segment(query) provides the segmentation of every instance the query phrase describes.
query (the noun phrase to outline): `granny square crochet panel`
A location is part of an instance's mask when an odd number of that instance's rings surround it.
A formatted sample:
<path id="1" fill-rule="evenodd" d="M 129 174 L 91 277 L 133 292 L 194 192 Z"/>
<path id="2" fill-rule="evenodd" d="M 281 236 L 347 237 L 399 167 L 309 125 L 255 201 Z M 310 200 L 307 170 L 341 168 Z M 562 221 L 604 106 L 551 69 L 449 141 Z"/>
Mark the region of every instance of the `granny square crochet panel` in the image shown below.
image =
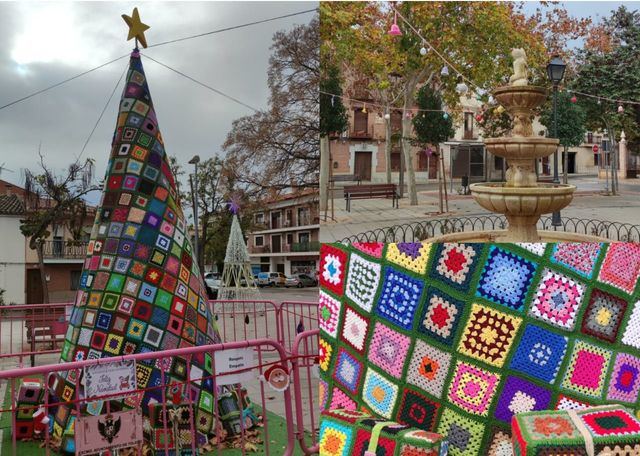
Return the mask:
<path id="1" fill-rule="evenodd" d="M 621 243 L 495 244 L 361 243 L 352 245 L 326 244 L 321 247 L 320 338 L 320 397 L 322 409 L 360 410 L 381 418 L 444 435 L 453 456 L 510 455 L 512 435 L 511 422 L 514 415 L 533 411 L 578 409 L 610 403 L 622 404 L 634 413 L 640 413 L 640 245 Z M 335 443 L 358 437 L 338 427 L 331 431 Z M 602 419 L 593 425 L 602 432 L 614 424 L 612 419 Z"/>
<path id="2" fill-rule="evenodd" d="M 125 87 L 122 96 L 101 200 L 94 223 L 73 311 L 61 355 L 61 362 L 85 360 L 218 343 L 220 338 L 207 305 L 204 284 L 197 264 L 193 257 L 185 220 L 178 198 L 175 179 L 170 167 L 139 53 L 136 49 L 131 56 Z M 213 424 L 213 402 L 212 357 L 206 353 L 186 359 L 172 356 L 162 362 L 153 360 L 137 364 L 137 388 L 146 390 L 142 395 L 125 399 L 125 406 L 133 407 L 140 406 L 146 414 L 150 404 L 162 402 L 165 385 L 184 384 L 188 374 L 195 380 L 183 388 L 183 394 L 197 404 L 196 430 L 208 434 Z M 70 371 L 69 376 L 59 375 L 52 389 L 63 402 L 75 399 L 76 371 Z M 336 334 L 340 301 L 327 295 L 325 302 L 328 315 L 323 328 L 326 332 Z M 65 427 L 63 422 L 55 422 L 54 430 Z"/>

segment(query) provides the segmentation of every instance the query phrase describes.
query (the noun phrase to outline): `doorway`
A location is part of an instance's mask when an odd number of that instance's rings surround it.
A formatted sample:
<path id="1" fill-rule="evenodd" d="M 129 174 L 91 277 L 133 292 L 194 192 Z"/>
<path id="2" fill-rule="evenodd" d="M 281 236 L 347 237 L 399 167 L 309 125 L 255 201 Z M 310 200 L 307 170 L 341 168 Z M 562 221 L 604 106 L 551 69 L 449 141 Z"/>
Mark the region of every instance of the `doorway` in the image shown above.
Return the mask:
<path id="1" fill-rule="evenodd" d="M 575 152 L 569 152 L 568 155 L 567 172 L 568 174 L 572 174 L 576 173 L 576 157 L 577 153 Z M 564 153 L 566 152 L 562 152 L 562 160 L 561 164 L 564 173 Z"/>
<path id="2" fill-rule="evenodd" d="M 27 304 L 39 304 L 43 302 L 43 292 L 41 278 L 39 269 L 27 269 Z"/>
<path id="3" fill-rule="evenodd" d="M 271 237 L 271 252 L 274 253 L 278 253 L 282 252 L 282 239 L 279 234 L 272 234 Z"/>
<path id="4" fill-rule="evenodd" d="M 372 163 L 372 152 L 355 152 L 354 163 L 354 173 L 363 181 L 371 181 Z"/>

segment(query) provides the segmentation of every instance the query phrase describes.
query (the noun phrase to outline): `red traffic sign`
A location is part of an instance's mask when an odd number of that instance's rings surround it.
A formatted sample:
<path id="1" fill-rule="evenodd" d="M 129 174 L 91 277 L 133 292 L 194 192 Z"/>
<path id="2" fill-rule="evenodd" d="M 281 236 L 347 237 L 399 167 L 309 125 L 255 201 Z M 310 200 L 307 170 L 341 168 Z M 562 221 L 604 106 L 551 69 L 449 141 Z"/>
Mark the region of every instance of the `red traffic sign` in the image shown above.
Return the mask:
<path id="1" fill-rule="evenodd" d="M 599 148 L 597 144 L 594 144 L 592 148 L 592 150 L 595 154 L 596 153 L 599 151 Z"/>

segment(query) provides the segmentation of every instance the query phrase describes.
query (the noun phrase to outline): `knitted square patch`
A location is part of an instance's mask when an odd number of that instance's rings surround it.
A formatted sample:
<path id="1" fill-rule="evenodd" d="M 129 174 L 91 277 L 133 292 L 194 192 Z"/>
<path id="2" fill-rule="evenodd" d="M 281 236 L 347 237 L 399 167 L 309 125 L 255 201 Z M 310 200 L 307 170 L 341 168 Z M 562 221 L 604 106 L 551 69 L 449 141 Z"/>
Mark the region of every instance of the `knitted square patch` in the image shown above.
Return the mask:
<path id="1" fill-rule="evenodd" d="M 392 415 L 397 399 L 399 386 L 387 379 L 373 369 L 368 368 L 366 373 L 365 380 L 362 392 L 362 396 L 363 400 L 374 413 L 385 418 L 390 419 Z"/>
<path id="2" fill-rule="evenodd" d="M 400 449 L 398 455 L 399 456 L 438 456 L 440 453 L 440 451 L 436 449 L 422 448 L 406 443 L 401 443 Z"/>
<path id="3" fill-rule="evenodd" d="M 640 423 L 629 413 L 621 408 L 614 410 L 596 411 L 590 412 L 586 411 L 579 415 L 583 422 L 595 437 L 618 436 L 630 436 L 634 435 L 640 437 Z"/>
<path id="4" fill-rule="evenodd" d="M 347 260 L 347 256 L 346 252 L 327 244 L 322 244 L 320 254 L 320 269 L 319 280 L 320 286 L 327 290 L 331 291 L 337 295 L 343 295 L 344 282 Z"/>
<path id="5" fill-rule="evenodd" d="M 386 259 L 392 263 L 419 274 L 425 273 L 428 260 L 429 260 L 429 252 L 431 248 L 431 244 L 417 242 L 419 243 L 392 243 L 388 245 L 386 253 Z"/>
<path id="6" fill-rule="evenodd" d="M 400 378 L 407 355 L 408 349 L 410 345 L 410 338 L 378 322 L 375 326 L 372 337 L 369 342 L 369 348 L 367 352 L 368 359 L 387 373 L 393 377 Z"/>
<path id="7" fill-rule="evenodd" d="M 434 338 L 448 345 L 452 345 L 454 341 L 461 317 L 463 313 L 464 303 L 433 287 L 429 287 L 425 295 L 426 296 L 418 329 L 419 332 Z"/>
<path id="8" fill-rule="evenodd" d="M 423 430 L 428 431 L 432 430 L 435 421 L 436 415 L 440 405 L 436 403 L 419 393 L 405 388 L 396 420 L 400 423 Z"/>
<path id="9" fill-rule="evenodd" d="M 424 284 L 423 282 L 416 279 L 391 267 L 386 267 L 384 273 L 384 280 L 378 300 L 376 308 L 376 313 L 382 317 L 406 330 L 410 330 L 413 325 L 414 315 L 419 304 Z"/>
<path id="10" fill-rule="evenodd" d="M 434 279 L 444 281 L 453 287 L 462 290 L 466 290 L 468 286 L 475 269 L 479 255 L 482 249 L 482 244 L 470 244 L 442 243 L 438 244 L 434 254 L 435 258 L 430 274 Z"/>
<path id="11" fill-rule="evenodd" d="M 510 364 L 510 368 L 549 383 L 553 383 L 564 358 L 566 351 L 568 341 L 567 337 L 562 336 L 535 325 L 529 324 L 525 329 Z"/>
<path id="12" fill-rule="evenodd" d="M 339 318 L 340 316 L 341 302 L 333 298 L 325 292 L 319 291 L 319 298 L 318 310 L 319 320 L 319 327 L 330 336 L 335 338 L 337 333 Z"/>
<path id="13" fill-rule="evenodd" d="M 324 410 L 326 408 L 328 396 L 328 386 L 327 382 L 323 380 L 319 380 L 319 401 L 321 410 Z"/>
<path id="14" fill-rule="evenodd" d="M 332 421 L 332 420 L 325 419 L 321 421 L 319 439 L 319 445 L 320 453 L 327 456 L 349 456 L 353 438 L 353 429 L 346 425 Z"/>
<path id="15" fill-rule="evenodd" d="M 377 258 L 381 258 L 385 243 L 375 242 L 355 242 L 350 245 L 360 251 L 370 256 Z"/>
<path id="16" fill-rule="evenodd" d="M 551 256 L 551 261 L 564 266 L 585 277 L 590 278 L 592 277 L 594 269 L 602 248 L 601 243 L 589 243 L 591 242 L 575 243 L 569 242 L 567 243 L 559 243 L 554 245 Z"/>
<path id="17" fill-rule="evenodd" d="M 506 380 L 495 411 L 495 417 L 500 420 L 510 424 L 512 418 L 515 414 L 537 410 L 546 410 L 550 402 L 552 393 L 548 390 L 521 378 L 509 376 Z"/>
<path id="18" fill-rule="evenodd" d="M 521 323 L 522 319 L 479 304 L 473 303 L 471 309 L 471 313 L 458 346 L 459 352 L 497 367 L 501 367 L 507 357 L 515 336 Z"/>
<path id="19" fill-rule="evenodd" d="M 364 310 L 371 311 L 373 304 L 376 291 L 380 281 L 380 277 L 381 267 L 379 263 L 371 262 L 356 254 L 352 254 L 350 261 L 346 285 L 345 296 Z"/>
<path id="20" fill-rule="evenodd" d="M 329 342 L 322 338 L 319 338 L 319 366 L 323 371 L 327 371 L 331 362 L 333 347 Z"/>
<path id="21" fill-rule="evenodd" d="M 363 367 L 362 363 L 344 349 L 340 347 L 336 360 L 336 364 L 334 368 L 334 379 L 346 389 L 353 394 L 357 394 L 360 383 Z"/>
<path id="22" fill-rule="evenodd" d="M 524 300 L 536 269 L 535 264 L 511 252 L 506 251 L 496 246 L 492 246 L 478 285 L 477 295 L 515 310 L 523 310 Z"/>
<path id="23" fill-rule="evenodd" d="M 516 245 L 538 256 L 542 256 L 544 253 L 548 244 L 544 243 L 516 243 Z"/>
<path id="24" fill-rule="evenodd" d="M 584 289 L 583 285 L 575 281 L 564 275 L 545 269 L 541 279 L 529 314 L 548 323 L 565 329 L 572 330 L 575 324 L 576 316 L 579 307 L 583 296 Z"/>
<path id="25" fill-rule="evenodd" d="M 494 428 L 488 444 L 488 456 L 513 456 L 513 449 L 511 436 L 508 431 L 496 428 Z"/>
<path id="26" fill-rule="evenodd" d="M 573 398 L 566 396 L 559 393 L 555 410 L 581 410 L 590 407 L 591 405 Z"/>
<path id="27" fill-rule="evenodd" d="M 365 343 L 369 330 L 369 320 L 347 305 L 345 306 L 344 320 L 341 329 L 341 339 L 360 354 L 364 353 Z"/>
<path id="28" fill-rule="evenodd" d="M 477 456 L 479 453 L 483 436 L 484 428 L 483 424 L 460 414 L 451 409 L 445 409 L 440 419 L 436 432 L 444 436 L 444 439 L 449 442 L 449 453 L 453 456 Z"/>
<path id="29" fill-rule="evenodd" d="M 495 374 L 470 364 L 458 360 L 453 376 L 448 394 L 448 401 L 469 413 L 481 416 L 487 416 L 489 408 L 493 399 L 500 378 L 500 374 Z"/>
<path id="30" fill-rule="evenodd" d="M 334 386 L 331 397 L 330 406 L 331 409 L 337 409 L 356 410 L 356 402 L 351 398 L 344 392 L 338 388 Z"/>
<path id="31" fill-rule="evenodd" d="M 604 387 L 604 381 L 611 358 L 611 352 L 602 348 L 578 340 L 575 344 L 571 358 L 563 379 L 562 386 L 567 389 L 587 396 L 596 397 L 601 397 Z"/>
<path id="32" fill-rule="evenodd" d="M 640 244 L 634 243 L 610 243 L 598 277 L 599 281 L 606 283 L 626 292 L 632 294 L 640 278 Z"/>
<path id="33" fill-rule="evenodd" d="M 527 429 L 528 433 L 533 441 L 548 441 L 551 439 L 572 439 L 581 437 L 579 430 L 568 416 L 555 413 L 539 414 L 524 415 L 518 419 L 523 421 L 521 427 Z M 576 454 L 572 452 L 570 454 Z"/>
<path id="34" fill-rule="evenodd" d="M 626 324 L 626 328 L 623 334 L 622 343 L 640 350 L 640 301 L 637 301 L 634 305 L 633 311 Z"/>
<path id="35" fill-rule="evenodd" d="M 607 399 L 617 400 L 629 403 L 635 403 L 638 398 L 638 393 L 640 390 L 640 359 L 624 353 L 618 353 L 614 365 L 609 384 L 609 390 L 607 395 Z"/>
<path id="36" fill-rule="evenodd" d="M 417 339 L 415 344 L 406 376 L 407 382 L 436 397 L 441 398 L 443 389 L 448 374 L 452 358 L 451 354 L 432 346 L 421 340 Z"/>
<path id="37" fill-rule="evenodd" d="M 589 302 L 583 318 L 581 331 L 586 334 L 590 335 L 605 341 L 613 343 L 616 341 L 619 329 L 623 319 L 627 306 L 626 301 L 597 289 L 594 289 L 591 294 Z"/>
<path id="38" fill-rule="evenodd" d="M 368 448 L 371 437 L 371 431 L 364 429 L 357 429 L 353 451 L 350 455 L 357 456 L 364 455 Z M 395 452 L 396 444 L 394 440 L 380 436 L 376 448 L 376 456 L 393 456 Z"/>

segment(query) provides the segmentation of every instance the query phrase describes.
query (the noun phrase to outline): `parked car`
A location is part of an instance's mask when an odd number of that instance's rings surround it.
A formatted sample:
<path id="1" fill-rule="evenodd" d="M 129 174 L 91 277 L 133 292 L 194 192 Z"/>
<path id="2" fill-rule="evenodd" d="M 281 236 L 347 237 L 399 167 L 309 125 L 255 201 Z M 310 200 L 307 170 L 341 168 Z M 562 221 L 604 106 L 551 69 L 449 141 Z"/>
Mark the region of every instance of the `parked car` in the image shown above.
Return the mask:
<path id="1" fill-rule="evenodd" d="M 289 288 L 290 287 L 295 287 L 300 288 L 317 286 L 318 284 L 316 279 L 307 274 L 294 274 L 286 278 L 285 287 Z"/>
<path id="2" fill-rule="evenodd" d="M 283 273 L 275 272 L 262 272 L 258 274 L 257 280 L 257 284 L 259 287 L 272 286 L 276 286 L 280 287 L 285 286 L 286 281 L 286 277 Z"/>
<path id="3" fill-rule="evenodd" d="M 208 272 L 210 273 L 205 273 L 204 277 L 206 288 L 207 294 L 209 299 L 217 299 L 218 294 L 218 290 L 221 283 L 220 276 L 218 273 Z"/>

